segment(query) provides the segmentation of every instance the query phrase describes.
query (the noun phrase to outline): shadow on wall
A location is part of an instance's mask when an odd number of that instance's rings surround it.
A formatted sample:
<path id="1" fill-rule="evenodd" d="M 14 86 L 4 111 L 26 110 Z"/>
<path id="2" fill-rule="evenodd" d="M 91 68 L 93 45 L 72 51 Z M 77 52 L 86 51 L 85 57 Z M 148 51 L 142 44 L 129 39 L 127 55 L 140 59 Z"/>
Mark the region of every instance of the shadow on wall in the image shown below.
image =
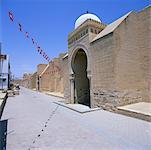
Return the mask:
<path id="1" fill-rule="evenodd" d="M 7 126 L 8 120 L 0 120 L 0 150 L 6 150 L 6 146 L 7 132 Z"/>

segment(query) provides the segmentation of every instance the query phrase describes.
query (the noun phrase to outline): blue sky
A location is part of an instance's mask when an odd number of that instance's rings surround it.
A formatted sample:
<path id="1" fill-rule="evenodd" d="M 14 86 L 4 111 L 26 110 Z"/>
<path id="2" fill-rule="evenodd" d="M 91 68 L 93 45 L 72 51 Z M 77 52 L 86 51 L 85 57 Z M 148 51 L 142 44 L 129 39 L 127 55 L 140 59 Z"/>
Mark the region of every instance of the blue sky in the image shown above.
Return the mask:
<path id="1" fill-rule="evenodd" d="M 37 64 L 42 63 L 47 63 L 47 61 L 37 52 L 35 47 L 29 39 L 25 38 L 25 35 L 19 31 L 17 23 L 21 23 L 25 31 L 28 31 L 30 36 L 34 37 L 44 51 L 48 54 L 51 59 L 58 56 L 60 52 L 61 53 L 67 51 L 67 41 L 68 33 L 74 29 L 74 24 L 77 18 L 82 14 L 88 11 L 97 15 L 104 23 L 108 24 L 112 22 L 126 13 L 132 10 L 137 12 L 149 5 L 149 0 L 0 0 L 0 42 L 2 42 L 2 52 L 10 55 L 11 63 L 11 67 L 13 74 L 17 77 L 21 77 L 24 72 L 29 72 L 33 73 L 36 69 Z M 12 11 L 14 15 L 14 23 L 11 23 L 8 16 L 8 11 Z"/>

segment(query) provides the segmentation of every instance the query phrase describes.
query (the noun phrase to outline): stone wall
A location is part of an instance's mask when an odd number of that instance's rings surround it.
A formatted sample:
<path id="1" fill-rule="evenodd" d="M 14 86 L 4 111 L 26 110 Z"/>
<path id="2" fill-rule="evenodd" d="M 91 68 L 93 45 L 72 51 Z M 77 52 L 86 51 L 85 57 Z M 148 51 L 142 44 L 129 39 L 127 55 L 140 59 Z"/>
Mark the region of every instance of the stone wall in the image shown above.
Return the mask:
<path id="1" fill-rule="evenodd" d="M 142 92 L 138 90 L 139 91 L 133 90 L 119 90 L 121 91 L 113 90 L 107 90 L 95 89 L 93 95 L 94 93 L 94 107 L 99 107 L 101 106 L 108 107 L 112 108 L 113 107 L 125 105 L 138 102 L 142 101 Z"/>
<path id="2" fill-rule="evenodd" d="M 70 84 L 69 73 L 68 58 L 68 54 L 64 57 L 62 57 L 62 66 L 63 70 L 62 68 L 63 74 L 63 86 L 64 96 L 67 103 L 70 102 Z"/>
<path id="3" fill-rule="evenodd" d="M 102 89 L 113 89 L 114 87 L 114 69 L 113 46 L 113 39 L 112 34 L 111 34 L 99 40 L 92 44 L 91 45 L 92 57 L 92 83 L 93 89 L 97 88 Z"/>
<path id="4" fill-rule="evenodd" d="M 91 82 L 92 87 L 91 102 L 93 107 L 101 106 L 101 105 L 110 101 L 112 101 L 108 92 L 109 91 L 114 89 L 115 87 L 115 82 L 114 63 L 114 58 L 113 45 L 114 47 L 113 40 L 113 36 L 114 35 L 110 34 L 105 37 L 91 44 L 91 51 L 93 51 L 92 56 L 92 78 L 91 76 L 92 84 Z M 112 98 L 113 100 L 113 97 Z"/>
<path id="5" fill-rule="evenodd" d="M 46 67 L 48 65 L 46 64 L 39 64 L 37 67 L 37 75 L 40 75 Z"/>
<path id="6" fill-rule="evenodd" d="M 35 72 L 31 77 L 31 89 L 36 89 L 36 84 L 37 72 Z"/>
<path id="7" fill-rule="evenodd" d="M 131 13 L 119 26 L 114 32 L 114 48 L 116 59 L 115 69 L 116 79 L 116 88 L 119 90 L 132 89 L 136 90 L 137 89 L 141 90 L 144 86 L 143 77 L 143 72 L 141 66 L 141 57 L 140 53 L 141 49 L 139 47 L 139 41 L 138 34 L 139 36 L 138 25 L 136 24 L 139 24 L 137 17 L 137 14 L 133 13 Z"/>
<path id="8" fill-rule="evenodd" d="M 138 27 L 139 33 L 138 31 L 139 39 L 139 47 L 141 51 L 140 50 L 141 60 L 141 67 L 143 71 L 144 82 L 145 86 L 143 90 L 143 100 L 146 101 L 150 101 L 151 103 L 151 41 L 150 43 L 151 39 L 151 6 L 148 7 L 138 13 L 139 26 Z"/>
<path id="9" fill-rule="evenodd" d="M 138 13 L 132 12 L 116 29 L 113 33 L 106 36 L 91 44 L 92 58 L 93 69 L 92 72 L 92 86 L 93 92 L 92 101 L 94 107 L 100 106 L 104 106 L 111 107 L 124 105 L 144 101 L 150 101 L 149 90 L 150 92 L 150 79 L 149 75 L 150 71 L 150 52 L 151 48 L 149 44 L 150 34 L 149 24 L 150 16 L 150 7 Z"/>
<path id="10" fill-rule="evenodd" d="M 148 93 L 149 89 L 149 78 L 148 74 L 149 66 L 149 17 L 149 12 L 146 8 L 145 10 L 141 11 L 141 13 L 131 13 L 121 24 L 116 30 L 114 33 L 115 35 L 115 41 L 116 69 L 116 89 L 121 91 L 130 90 L 134 92 L 130 93 L 136 95 L 137 91 L 139 91 L 138 97 L 142 96 L 136 100 L 135 102 L 142 101 L 149 101 L 149 97 Z M 130 100 L 133 104 L 132 95 L 128 101 L 127 99 L 128 104 Z"/>
<path id="11" fill-rule="evenodd" d="M 52 70 L 49 70 L 52 72 L 51 79 L 52 82 L 50 82 L 49 87 L 50 87 L 49 90 L 52 86 L 52 84 L 51 84 L 53 81 L 54 85 L 53 86 L 54 92 L 58 92 L 63 93 L 63 75 L 62 71 L 63 73 L 62 69 L 63 69 L 61 66 L 61 58 L 60 57 L 56 59 L 55 59 L 52 65 Z"/>
<path id="12" fill-rule="evenodd" d="M 50 77 L 49 72 L 49 66 L 47 65 L 44 69 L 40 75 L 40 91 L 49 91 L 49 86 L 50 80 L 49 75 Z"/>
<path id="13" fill-rule="evenodd" d="M 62 73 L 61 60 L 61 55 L 59 58 L 55 58 L 54 60 L 50 62 L 48 66 L 46 66 L 42 73 L 40 75 L 40 90 L 42 91 L 57 92 L 63 93 L 63 77 Z"/>

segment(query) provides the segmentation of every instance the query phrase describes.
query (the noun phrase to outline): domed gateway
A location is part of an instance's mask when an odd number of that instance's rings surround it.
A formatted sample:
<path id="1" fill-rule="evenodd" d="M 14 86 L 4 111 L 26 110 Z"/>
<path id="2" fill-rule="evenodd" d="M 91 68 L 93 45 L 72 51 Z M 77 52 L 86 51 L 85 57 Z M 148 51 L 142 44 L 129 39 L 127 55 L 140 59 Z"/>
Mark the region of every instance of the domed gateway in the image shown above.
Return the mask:
<path id="1" fill-rule="evenodd" d="M 88 13 L 82 15 L 76 20 L 75 25 L 74 31 L 70 33 L 68 37 L 69 57 L 70 63 L 69 61 L 70 71 L 70 77 L 73 78 L 73 82 L 71 79 L 71 84 L 70 90 L 71 88 L 71 94 L 69 99 L 71 99 L 71 103 L 78 103 L 86 105 L 90 107 L 92 106 L 91 101 L 91 94 L 90 96 L 91 90 L 91 86 L 90 88 L 91 82 L 91 71 L 92 73 L 91 66 L 90 58 L 91 54 L 90 49 L 90 44 L 91 40 L 99 34 L 105 27 L 105 26 L 97 16 L 93 14 Z"/>

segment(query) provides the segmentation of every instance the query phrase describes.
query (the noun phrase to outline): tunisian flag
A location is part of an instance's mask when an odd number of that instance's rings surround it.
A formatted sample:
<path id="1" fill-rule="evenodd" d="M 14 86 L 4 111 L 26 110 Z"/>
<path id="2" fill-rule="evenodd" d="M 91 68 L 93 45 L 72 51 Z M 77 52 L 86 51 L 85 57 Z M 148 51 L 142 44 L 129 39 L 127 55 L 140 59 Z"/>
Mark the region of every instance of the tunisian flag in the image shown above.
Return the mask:
<path id="1" fill-rule="evenodd" d="M 19 22 L 18 24 L 19 25 L 19 29 L 22 33 L 22 26 Z"/>
<path id="2" fill-rule="evenodd" d="M 38 52 L 40 52 L 40 46 L 37 47 Z"/>
<path id="3" fill-rule="evenodd" d="M 50 58 L 48 56 L 47 61 L 50 62 Z"/>
<path id="4" fill-rule="evenodd" d="M 43 50 L 40 50 L 40 54 L 42 54 Z"/>
<path id="5" fill-rule="evenodd" d="M 32 37 L 32 42 L 34 45 L 35 42 L 33 38 Z"/>
<path id="6" fill-rule="evenodd" d="M 45 57 L 45 52 L 43 50 L 43 57 Z"/>
<path id="7" fill-rule="evenodd" d="M 8 12 L 10 20 L 13 22 L 14 21 L 14 17 L 12 13 L 10 11 Z"/>
<path id="8" fill-rule="evenodd" d="M 44 58 L 46 59 L 47 55 L 45 54 Z"/>
<path id="9" fill-rule="evenodd" d="M 28 32 L 25 32 L 26 37 L 29 38 L 29 36 Z"/>

